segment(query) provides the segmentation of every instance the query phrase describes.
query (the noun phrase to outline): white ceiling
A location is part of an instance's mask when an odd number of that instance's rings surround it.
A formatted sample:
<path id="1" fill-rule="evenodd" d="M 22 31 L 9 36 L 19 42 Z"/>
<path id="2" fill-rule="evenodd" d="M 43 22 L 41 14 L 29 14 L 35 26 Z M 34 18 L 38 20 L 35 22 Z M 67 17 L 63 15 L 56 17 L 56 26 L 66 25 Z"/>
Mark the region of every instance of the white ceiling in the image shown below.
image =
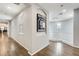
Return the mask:
<path id="1" fill-rule="evenodd" d="M 50 17 L 50 21 L 58 21 L 65 20 L 74 16 L 73 11 L 74 9 L 79 8 L 79 3 L 39 3 L 40 6 L 46 9 L 49 13 Z M 63 13 L 63 15 L 58 15 L 62 13 Z M 63 7 L 60 6 L 63 5 Z"/>
<path id="2" fill-rule="evenodd" d="M 25 7 L 28 7 L 24 4 L 12 3 L 0 3 L 0 20 L 10 20 L 23 10 Z"/>
<path id="3" fill-rule="evenodd" d="M 73 17 L 74 13 L 73 15 L 73 10 L 77 8 L 79 8 L 79 3 L 39 3 L 39 5 L 48 11 L 50 16 L 49 19 L 50 17 L 50 21 L 58 21 L 65 20 L 69 18 Z M 1 21 L 4 20 L 2 21 L 6 20 L 10 20 L 16 16 L 18 14 L 25 8 L 28 7 L 29 4 L 25 3 L 27 4 L 20 3 L 18 4 L 12 3 L 0 3 L 0 19 Z M 58 15 L 62 13 L 63 13 L 63 15 Z M 63 7 L 60 6 L 63 5 Z"/>

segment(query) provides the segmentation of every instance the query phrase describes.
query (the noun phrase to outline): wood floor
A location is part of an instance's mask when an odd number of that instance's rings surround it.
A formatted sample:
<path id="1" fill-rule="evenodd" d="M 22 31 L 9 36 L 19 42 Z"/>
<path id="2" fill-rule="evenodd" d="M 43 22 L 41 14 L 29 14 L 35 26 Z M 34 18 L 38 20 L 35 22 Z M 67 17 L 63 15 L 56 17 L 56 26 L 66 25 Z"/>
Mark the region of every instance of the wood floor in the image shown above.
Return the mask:
<path id="1" fill-rule="evenodd" d="M 79 49 L 78 48 L 74 48 L 68 45 L 63 43 L 64 42 L 53 42 L 51 40 L 49 46 L 40 51 L 36 54 L 34 55 L 37 56 L 79 56 Z"/>
<path id="2" fill-rule="evenodd" d="M 68 45 L 61 42 L 54 42 L 50 41 L 50 42 L 49 46 L 48 46 L 40 51 L 33 56 L 79 56 L 79 49 L 78 48 L 74 48 Z M 31 56 L 27 53 L 29 52 L 15 41 L 13 39 L 9 38 L 8 37 L 6 33 L 1 34 L 0 32 L 0 56 Z"/>
<path id="3" fill-rule="evenodd" d="M 10 37 L 9 39 L 6 32 L 2 33 L 4 34 L 0 33 L 0 56 L 25 56 L 25 55 L 29 56 L 29 54 L 28 54 L 26 49 L 25 49 L 20 45 L 12 39 Z"/>

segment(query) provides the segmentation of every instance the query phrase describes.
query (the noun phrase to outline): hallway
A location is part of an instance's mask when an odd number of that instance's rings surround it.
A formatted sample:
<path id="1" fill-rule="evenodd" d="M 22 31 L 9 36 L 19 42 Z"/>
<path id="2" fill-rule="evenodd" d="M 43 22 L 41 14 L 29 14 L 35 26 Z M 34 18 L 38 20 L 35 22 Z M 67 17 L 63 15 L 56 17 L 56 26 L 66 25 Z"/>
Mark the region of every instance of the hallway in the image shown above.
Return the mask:
<path id="1" fill-rule="evenodd" d="M 28 55 L 26 56 L 30 55 L 28 54 L 26 49 L 25 49 L 20 45 L 12 39 L 10 37 L 9 39 L 6 32 L 5 31 L 2 35 L 0 32 L 0 56 L 23 56 Z"/>

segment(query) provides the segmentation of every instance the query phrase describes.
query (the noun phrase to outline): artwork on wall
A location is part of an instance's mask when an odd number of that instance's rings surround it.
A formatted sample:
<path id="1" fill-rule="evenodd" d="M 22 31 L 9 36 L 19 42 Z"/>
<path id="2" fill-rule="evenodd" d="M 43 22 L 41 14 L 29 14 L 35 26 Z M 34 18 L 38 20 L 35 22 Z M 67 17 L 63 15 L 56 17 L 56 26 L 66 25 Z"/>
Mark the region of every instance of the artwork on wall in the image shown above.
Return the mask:
<path id="1" fill-rule="evenodd" d="M 45 32 L 46 30 L 46 17 L 42 15 L 38 14 L 37 15 L 37 32 Z"/>

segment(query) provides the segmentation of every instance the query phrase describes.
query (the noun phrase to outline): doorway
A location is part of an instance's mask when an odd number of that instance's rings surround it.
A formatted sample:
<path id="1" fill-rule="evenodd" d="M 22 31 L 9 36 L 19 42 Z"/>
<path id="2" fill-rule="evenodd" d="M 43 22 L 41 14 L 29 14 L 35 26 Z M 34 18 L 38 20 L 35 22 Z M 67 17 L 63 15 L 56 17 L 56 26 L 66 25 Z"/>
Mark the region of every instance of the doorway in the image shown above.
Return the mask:
<path id="1" fill-rule="evenodd" d="M 8 35 L 8 22 L 0 22 L 0 36 L 3 37 L 4 35 Z"/>

